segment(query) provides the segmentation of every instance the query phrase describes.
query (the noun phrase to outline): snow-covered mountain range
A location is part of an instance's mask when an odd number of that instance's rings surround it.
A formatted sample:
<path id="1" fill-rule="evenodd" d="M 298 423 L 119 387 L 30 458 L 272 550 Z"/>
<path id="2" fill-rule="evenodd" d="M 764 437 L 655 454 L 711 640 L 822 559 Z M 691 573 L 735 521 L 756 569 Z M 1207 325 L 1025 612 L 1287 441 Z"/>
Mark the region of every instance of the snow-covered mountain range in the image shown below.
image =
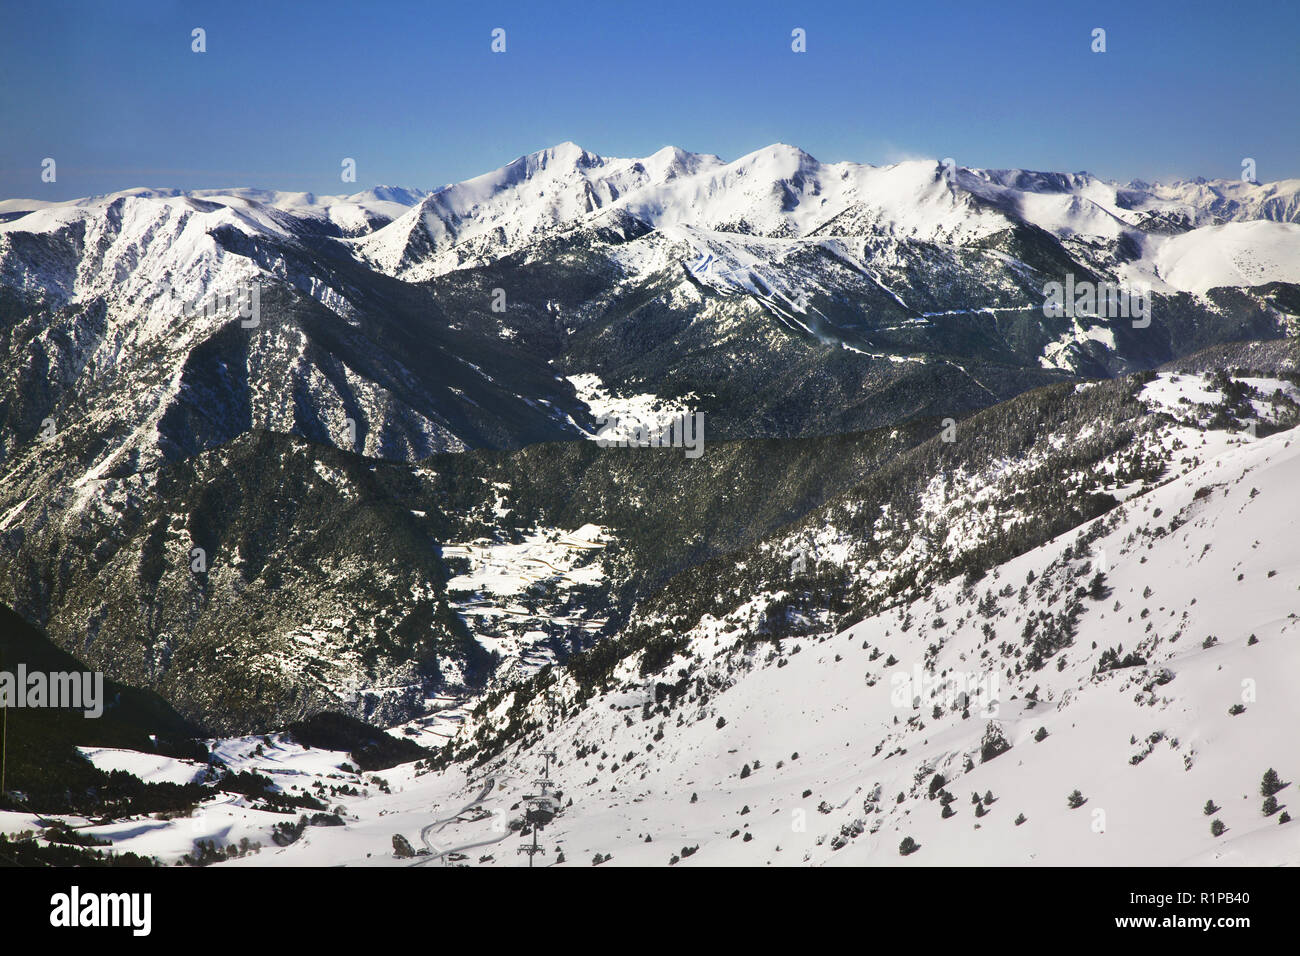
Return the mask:
<path id="1" fill-rule="evenodd" d="M 971 246 L 1019 224 L 1033 225 L 1064 241 L 1112 243 L 1126 235 L 1142 237 L 1139 258 L 1122 275 L 1147 280 L 1163 291 L 1201 291 L 1218 286 L 1252 285 L 1298 279 L 1296 226 L 1300 223 L 1300 179 L 1261 185 L 1241 181 L 1107 184 L 1086 174 L 1051 174 L 1012 170 L 979 170 L 920 160 L 879 167 L 849 163 L 823 164 L 798 148 L 778 143 L 732 162 L 668 147 L 644 159 L 607 159 L 567 143 L 520 159 L 490 174 L 433 192 L 403 216 L 357 243 L 363 255 L 389 274 L 420 279 L 518 251 L 542 237 L 583 227 L 611 229 L 626 234 L 652 229 L 689 246 L 703 264 L 692 271 L 720 284 L 750 288 L 745 271 L 778 253 L 788 259 L 793 247 L 831 245 L 859 261 L 875 252 L 860 240 L 908 240 Z M 1195 256 L 1196 275 L 1180 274 L 1178 264 Z M 1233 224 L 1259 221 L 1273 224 L 1246 230 Z"/>
<path id="2" fill-rule="evenodd" d="M 53 419 L 61 432 L 112 407 L 115 419 L 94 426 L 114 444 L 112 461 L 146 464 L 220 444 L 250 427 L 287 431 L 380 457 L 414 460 L 433 452 L 578 436 L 591 426 L 590 407 L 562 377 L 595 374 L 613 394 L 695 395 L 720 436 L 796 435 L 883 424 L 903 413 L 959 414 L 1067 374 L 1108 374 L 1142 368 L 1218 341 L 1283 334 L 1295 311 L 1289 290 L 1300 277 L 1300 181 L 1107 184 L 1084 174 L 987 171 L 917 160 L 885 167 L 819 162 L 796 148 L 777 144 L 731 162 L 668 147 L 644 159 L 606 159 L 568 143 L 521 158 L 492 173 L 430 192 L 389 187 L 334 198 L 250 189 L 181 191 L 139 189 L 61 204 L 12 199 L 0 203 L 0 287 L 6 313 L 0 447 L 10 456 Z M 1042 316 L 1043 287 L 1068 275 L 1152 289 L 1153 324 L 1140 335 L 1101 318 Z M 229 295 L 258 287 L 264 318 L 234 335 Z M 748 397 L 716 387 L 718 371 L 740 364 L 755 370 Z M 831 381 L 814 395 L 799 383 L 821 376 Z"/>

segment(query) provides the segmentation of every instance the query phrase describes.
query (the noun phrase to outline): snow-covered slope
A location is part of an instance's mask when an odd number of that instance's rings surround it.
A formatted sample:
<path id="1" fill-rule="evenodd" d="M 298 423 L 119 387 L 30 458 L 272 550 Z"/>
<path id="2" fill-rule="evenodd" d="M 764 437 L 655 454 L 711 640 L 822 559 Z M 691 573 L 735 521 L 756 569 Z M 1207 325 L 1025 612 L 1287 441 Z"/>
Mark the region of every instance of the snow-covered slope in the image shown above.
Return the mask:
<path id="1" fill-rule="evenodd" d="M 322 227 L 323 217 L 378 216 L 416 198 L 405 191 L 386 188 L 339 199 L 244 190 L 200 195 L 137 190 L 87 201 L 50 205 L 0 224 L 0 283 L 19 317 L 7 332 L 0 360 L 6 370 L 0 400 L 6 411 L 0 445 L 6 454 L 28 445 L 36 427 L 48 418 L 63 439 L 93 416 L 100 445 L 98 471 L 143 466 L 226 441 L 250 426 L 294 432 L 375 455 L 411 459 L 481 443 L 519 443 L 521 427 L 533 440 L 578 433 L 563 410 L 528 402 L 563 402 L 566 390 L 538 363 L 469 334 L 457 336 L 423 296 L 394 296 L 390 281 L 360 268 Z"/>
<path id="2" fill-rule="evenodd" d="M 729 162 L 668 147 L 642 160 L 603 158 L 568 143 L 521 158 L 496 172 L 436 191 L 405 216 L 358 243 L 361 254 L 387 272 L 414 280 L 508 255 L 547 235 L 586 226 L 697 232 L 801 241 L 821 237 L 866 238 L 971 244 L 1025 222 L 1065 240 L 1115 241 L 1125 234 L 1152 237 L 1152 256 L 1161 249 L 1161 232 L 1197 230 L 1222 223 L 1261 220 L 1277 223 L 1279 227 L 1255 233 L 1261 243 L 1292 242 L 1300 215 L 1300 181 L 1260 184 L 1222 181 L 1158 185 L 1106 183 L 1085 174 L 1057 174 L 1010 170 L 987 171 L 927 161 L 908 161 L 881 168 L 849 162 L 825 164 L 792 145 L 776 144 Z M 1287 249 L 1279 282 L 1300 279 L 1300 261 Z M 1164 282 L 1184 291 L 1204 291 L 1204 277 L 1180 284 L 1165 275 Z M 1227 276 L 1226 285 L 1256 284 L 1251 277 Z M 1220 232 L 1201 234 L 1199 243 L 1217 245 Z M 1153 267 L 1150 279 L 1163 278 Z"/>
<path id="3" fill-rule="evenodd" d="M 409 279 L 424 278 L 452 268 L 475 264 L 510 253 L 551 232 L 567 229 L 598 211 L 620 204 L 626 194 L 634 195 L 722 164 L 716 157 L 691 154 L 669 146 L 644 159 L 607 159 L 590 153 L 570 141 L 520 158 L 493 172 L 435 191 L 394 223 L 357 242 L 359 253 L 385 271 Z"/>
<path id="4" fill-rule="evenodd" d="M 1300 707 L 1284 676 L 1300 668 L 1300 514 L 1292 493 L 1300 479 L 1300 446 L 1290 431 L 1255 442 L 1232 443 L 1205 463 L 1112 514 L 1003 566 L 973 588 L 954 581 L 921 602 L 873 617 L 833 637 L 788 640 L 765 652 L 745 654 L 725 635 L 700 640 L 664 673 L 685 668 L 697 690 L 671 714 L 657 709 L 655 688 L 628 666 L 625 686 L 596 699 L 490 773 L 505 787 L 481 805 L 504 810 L 528 790 L 537 752 L 556 748 L 561 766 L 550 775 L 571 805 L 545 832 L 544 843 L 584 866 L 598 852 L 624 864 L 666 865 L 686 847 L 700 848 L 685 862 L 703 864 L 956 864 L 1131 865 L 1300 863 L 1295 824 L 1261 812 L 1260 778 L 1272 766 L 1292 782 L 1300 768 L 1278 731 L 1300 720 Z M 1081 601 L 1074 638 L 1041 672 L 1021 668 L 1025 622 L 1063 613 L 1070 601 Z M 982 692 L 966 711 L 947 693 L 904 683 L 917 676 L 963 678 Z M 442 831 L 440 847 L 491 836 L 490 818 Z M 929 785 L 941 773 L 957 813 L 945 819 Z M 992 725 L 1011 749 L 985 762 L 980 749 Z M 1104 597 L 1078 596 L 1105 562 Z M 1101 670 L 1108 648 L 1125 664 L 1137 653 L 1143 663 Z M 991 792 L 994 798 L 978 818 L 969 796 Z M 915 855 L 900 857 L 898 844 L 909 836 L 921 846 Z M 1086 802 L 1072 809 L 1066 799 L 1077 788 Z M 1211 835 L 1212 818 L 1227 824 L 1223 837 Z M 1207 799 L 1222 809 L 1206 816 Z"/>
<path id="5" fill-rule="evenodd" d="M 522 811 L 543 770 L 542 752 L 555 751 L 548 786 L 559 793 L 560 814 L 541 832 L 542 864 L 590 865 L 595 857 L 615 865 L 1275 865 L 1300 863 L 1300 841 L 1289 818 L 1300 764 L 1282 732 L 1300 718 L 1287 678 L 1300 668 L 1300 515 L 1293 492 L 1300 479 L 1300 432 L 1293 428 L 1260 438 L 1210 427 L 1224 395 L 1223 378 L 1164 373 L 1145 384 L 1138 399 L 1165 422 L 1150 440 L 1166 450 L 1170 467 L 1159 479 L 1115 486 L 1118 507 L 972 579 L 955 578 L 842 629 L 814 627 L 799 636 L 759 643 L 738 640 L 771 595 L 727 595 L 722 616 L 707 616 L 689 630 L 685 652 L 646 668 L 640 651 L 620 664 L 604 691 L 580 701 L 573 677 L 561 669 L 546 695 L 521 704 L 539 723 L 497 757 L 432 770 L 421 761 L 369 776 L 341 767 L 345 755 L 305 750 L 281 738 L 228 740 L 214 748 L 232 769 L 258 769 L 287 789 L 331 793 L 344 825 L 312 828 L 286 848 L 268 840 L 276 818 L 223 795 L 205 802 L 194 818 L 88 828 L 125 848 L 177 859 L 198 839 L 248 837 L 265 848 L 229 865 L 525 864 L 514 849 L 532 839 Z M 1275 417 L 1271 395 L 1293 406 L 1300 393 L 1289 381 L 1246 378 L 1260 423 Z M 485 724 L 515 721 L 521 701 L 498 691 L 458 732 L 466 742 Z M 138 766 L 161 779 L 192 774 L 185 765 L 100 751 L 105 766 Z M 963 503 L 978 504 L 992 487 L 984 479 L 954 486 Z M 1281 776 L 1276 809 L 1264 807 L 1260 781 L 1271 768 Z M 393 835 L 402 835 L 421 855 L 395 860 Z M 6 813 L 6 830 L 34 826 L 35 818 Z M 847 560 L 823 541 L 822 560 Z M 919 848 L 904 856 L 899 847 L 909 837 Z"/>
<path id="6" fill-rule="evenodd" d="M 1263 285 L 1272 282 L 1295 282 L 1300 262 L 1300 225 L 1259 220 L 1208 226 L 1166 239 L 1153 250 L 1152 273 L 1175 289 L 1201 293 L 1217 287 L 1242 287 Z"/>
<path id="7" fill-rule="evenodd" d="M 952 580 L 922 599 L 873 616 L 841 632 L 813 634 L 747 649 L 734 635 L 753 611 L 742 603 L 723 619 L 706 619 L 690 633 L 689 652 L 642 678 L 638 658 L 628 659 L 611 689 L 578 709 L 566 708 L 566 680 L 552 688 L 553 723 L 484 769 L 507 788 L 488 808 L 521 798 L 535 754 L 555 748 L 561 766 L 550 774 L 571 804 L 544 837 L 582 865 L 596 852 L 630 864 L 666 864 L 685 847 L 700 847 L 690 862 L 764 864 L 850 863 L 1067 864 L 1300 863 L 1300 844 L 1280 815 L 1261 811 L 1260 778 L 1272 766 L 1289 782 L 1300 769 L 1276 732 L 1300 717 L 1283 675 L 1300 667 L 1300 512 L 1290 494 L 1300 476 L 1300 446 L 1294 429 L 1262 439 L 1200 430 L 1198 408 L 1219 398 L 1203 378 L 1164 376 L 1147 386 L 1142 400 L 1180 419 L 1160 436 L 1175 452 L 1175 475 L 1092 522 L 993 570 L 979 582 Z M 929 789 L 936 773 L 955 797 L 955 816 L 946 819 Z M 992 726 L 1011 748 L 1000 755 L 984 750 Z M 466 824 L 447 840 L 469 840 L 487 828 Z M 921 844 L 916 856 L 899 856 L 905 836 Z M 1229 827 L 1221 838 L 1209 832 L 1212 818 Z M 1077 788 L 1086 802 L 1073 809 L 1066 799 Z M 1266 393 L 1294 387 L 1261 381 Z M 973 693 L 965 713 L 956 691 Z M 982 795 L 978 818 L 970 794 Z"/>
<path id="8" fill-rule="evenodd" d="M 344 235 L 357 235 L 371 231 L 399 217 L 428 194 L 423 190 L 389 186 L 377 186 L 351 195 L 318 195 L 307 192 L 296 192 L 243 187 L 186 190 L 172 189 L 133 188 L 101 196 L 55 202 L 32 199 L 0 199 L 0 220 L 14 220 L 34 211 L 82 209 L 105 205 L 124 197 L 165 199 L 188 198 L 211 201 L 219 204 L 232 203 L 257 204 L 286 212 L 297 218 L 315 220 L 337 226 Z M 40 217 L 24 225 L 25 230 L 39 229 Z"/>

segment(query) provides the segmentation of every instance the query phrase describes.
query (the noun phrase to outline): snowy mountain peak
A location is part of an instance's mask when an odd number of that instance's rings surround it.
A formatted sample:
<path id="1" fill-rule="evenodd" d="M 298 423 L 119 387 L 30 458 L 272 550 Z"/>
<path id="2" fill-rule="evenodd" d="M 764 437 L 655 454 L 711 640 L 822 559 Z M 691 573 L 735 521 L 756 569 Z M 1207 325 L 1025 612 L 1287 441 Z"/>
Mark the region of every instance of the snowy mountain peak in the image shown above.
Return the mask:
<path id="1" fill-rule="evenodd" d="M 1300 180 L 1261 187 L 1230 182 L 1138 188 L 1101 181 L 1086 172 L 1060 173 L 1018 169 L 982 170 L 930 160 L 910 160 L 883 167 L 850 162 L 824 163 L 797 146 L 777 142 L 730 161 L 667 146 L 642 159 L 606 158 L 567 142 L 521 157 L 495 171 L 436 191 L 407 215 L 359 241 L 358 253 L 381 271 L 409 280 L 424 280 L 454 269 L 492 262 L 541 238 L 583 227 L 599 227 L 619 215 L 670 236 L 707 232 L 764 237 L 791 243 L 820 241 L 823 236 L 967 244 L 1027 223 L 1063 239 L 1118 243 L 1125 234 L 1140 248 L 1154 252 L 1167 236 L 1225 222 L 1264 219 L 1279 223 L 1300 223 Z M 1153 266 L 1133 267 L 1158 286 L 1162 281 Z M 716 254 L 693 241 L 693 255 Z M 1283 229 L 1267 238 L 1286 240 Z"/>
<path id="2" fill-rule="evenodd" d="M 351 195 L 345 198 L 349 202 L 363 204 L 370 202 L 392 202 L 408 207 L 416 204 L 428 194 L 423 190 L 387 185 L 379 185 Z"/>

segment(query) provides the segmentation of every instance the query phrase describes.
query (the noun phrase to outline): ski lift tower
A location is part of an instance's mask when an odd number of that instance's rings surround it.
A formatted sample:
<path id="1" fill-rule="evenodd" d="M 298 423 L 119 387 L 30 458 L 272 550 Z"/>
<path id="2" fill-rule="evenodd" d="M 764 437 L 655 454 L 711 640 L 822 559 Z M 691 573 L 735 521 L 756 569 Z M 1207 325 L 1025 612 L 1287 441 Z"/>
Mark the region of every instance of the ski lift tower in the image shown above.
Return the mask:
<path id="1" fill-rule="evenodd" d="M 541 752 L 544 762 L 543 780 L 534 782 L 538 785 L 544 784 L 548 786 L 552 783 L 545 778 L 549 777 L 549 766 L 550 762 L 556 759 L 556 753 L 553 749 Z"/>
<path id="2" fill-rule="evenodd" d="M 544 751 L 541 755 L 545 760 L 542 778 L 533 781 L 539 792 L 535 794 L 526 794 L 523 799 L 526 805 L 525 820 L 532 826 L 532 844 L 517 847 L 517 853 L 527 853 L 529 857 L 529 867 L 533 867 L 533 857 L 538 853 L 546 853 L 545 849 L 539 846 L 537 840 L 538 831 L 553 819 L 558 810 L 558 802 L 555 795 L 549 792 L 555 785 L 549 778 L 549 763 L 557 757 L 555 751 Z"/>
<path id="3" fill-rule="evenodd" d="M 531 844 L 527 844 L 517 847 L 517 853 L 526 853 L 529 857 L 529 868 L 533 868 L 533 857 L 538 853 L 546 853 L 545 848 L 538 845 L 537 840 L 537 831 L 535 827 L 532 834 L 533 839 Z"/>

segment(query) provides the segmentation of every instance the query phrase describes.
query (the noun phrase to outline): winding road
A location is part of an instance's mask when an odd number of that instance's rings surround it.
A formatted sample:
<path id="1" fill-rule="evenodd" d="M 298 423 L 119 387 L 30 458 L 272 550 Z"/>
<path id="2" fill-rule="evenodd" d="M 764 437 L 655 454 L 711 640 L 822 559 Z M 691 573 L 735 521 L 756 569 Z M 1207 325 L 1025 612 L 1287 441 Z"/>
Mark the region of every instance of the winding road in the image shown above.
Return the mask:
<path id="1" fill-rule="evenodd" d="M 474 848 L 500 843 L 508 837 L 511 831 L 507 830 L 500 836 L 493 839 L 480 841 L 440 850 L 431 843 L 430 834 L 438 831 L 481 803 L 491 792 L 495 784 L 495 778 L 489 777 L 480 792 L 467 804 L 448 817 L 436 820 L 421 829 L 420 838 L 430 853 L 410 865 L 419 866 L 442 859 L 448 854 Z"/>

